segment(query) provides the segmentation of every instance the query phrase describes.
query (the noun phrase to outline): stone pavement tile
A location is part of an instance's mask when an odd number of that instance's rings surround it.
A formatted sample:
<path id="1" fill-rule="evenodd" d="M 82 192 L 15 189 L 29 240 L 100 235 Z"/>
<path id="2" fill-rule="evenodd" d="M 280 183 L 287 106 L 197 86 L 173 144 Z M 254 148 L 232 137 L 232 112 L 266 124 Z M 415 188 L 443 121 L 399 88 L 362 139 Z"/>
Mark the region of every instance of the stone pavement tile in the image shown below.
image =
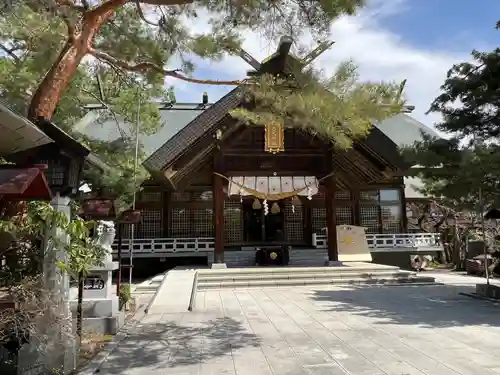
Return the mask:
<path id="1" fill-rule="evenodd" d="M 483 330 L 476 327 L 460 327 L 446 327 L 441 333 L 457 341 L 459 341 L 470 347 L 476 348 L 495 357 L 500 351 L 500 334 L 497 334 L 492 327 L 487 327 Z"/>
<path id="2" fill-rule="evenodd" d="M 307 375 L 309 374 L 290 347 L 284 341 L 271 344 L 264 343 L 261 347 L 271 368 L 274 375 Z"/>
<path id="3" fill-rule="evenodd" d="M 220 295 L 220 291 L 214 290 L 209 290 L 205 292 L 205 311 L 220 314 L 218 315 L 223 316 L 223 312 L 221 300 Z"/>
<path id="4" fill-rule="evenodd" d="M 236 375 L 273 375 L 272 371 L 266 358 L 261 348 L 259 347 L 252 348 L 244 348 L 236 349 L 232 351 L 233 360 L 236 373 Z"/>
<path id="5" fill-rule="evenodd" d="M 209 359 L 204 360 L 200 365 L 199 371 L 199 375 L 232 375 L 236 374 L 233 359 L 231 355 L 225 355 L 218 357 L 213 357 Z"/>
<path id="6" fill-rule="evenodd" d="M 282 340 L 276 328 L 270 321 L 267 316 L 257 304 L 249 292 L 245 291 L 237 291 L 235 294 L 240 304 L 245 317 L 249 324 L 253 333 L 263 342 L 269 342 L 282 341 Z"/>
<path id="7" fill-rule="evenodd" d="M 328 330 L 331 337 L 320 328 L 312 329 L 312 324 L 309 324 L 309 331 L 321 342 L 326 346 L 330 342 L 337 342 L 337 347 L 332 353 L 335 358 L 341 360 L 345 357 L 347 359 L 360 352 L 367 361 L 385 372 L 383 373 L 400 375 L 401 373 L 416 374 L 424 373 L 450 375 L 455 373 L 455 372 L 426 357 L 427 365 L 431 372 L 420 371 L 418 366 L 411 360 L 412 351 L 400 343 L 398 348 L 403 350 L 403 355 L 389 351 L 388 346 L 381 343 L 374 342 L 376 347 L 383 349 L 377 353 L 380 357 L 384 352 L 383 358 L 388 362 L 378 360 L 373 354 L 373 346 L 355 331 L 342 322 L 344 328 L 340 330 Z M 327 325 L 324 319 L 335 319 L 337 314 L 321 314 L 319 322 L 323 326 Z M 314 307 L 308 306 L 302 300 L 301 303 L 296 305 L 307 311 L 314 311 Z M 365 364 L 364 369 L 353 369 L 355 375 L 361 371 L 370 371 Z M 364 324 L 357 323 L 351 318 L 350 323 L 354 325 L 368 327 Z M 338 347 L 339 339 L 344 345 L 340 350 Z M 395 339 L 385 336 L 393 345 Z M 297 315 L 297 310 L 291 313 Z M 348 363 L 346 365 L 352 367 L 352 364 Z M 285 294 L 285 297 L 291 297 Z"/>
<path id="8" fill-rule="evenodd" d="M 294 320 L 282 310 L 287 307 L 282 305 L 278 306 L 264 291 L 259 292 L 253 292 L 252 295 L 274 326 L 280 335 L 290 347 L 297 357 L 300 362 L 305 366 L 311 365 L 334 364 L 334 362 L 330 355 L 313 340 L 309 337 L 302 327 L 297 324 Z"/>
<path id="9" fill-rule="evenodd" d="M 267 315 L 253 298 L 251 293 L 247 291 L 243 292 L 238 291 L 236 294 L 249 325 L 254 333 L 263 340 L 260 345 L 265 357 L 274 375 L 305 375 L 309 373 L 303 368 L 301 363 L 294 352 L 280 334 L 280 333 L 272 323 Z"/>
<path id="10" fill-rule="evenodd" d="M 344 370 L 340 365 L 336 364 L 327 364 L 329 365 L 324 365 L 306 366 L 306 368 L 309 372 L 312 375 L 349 375 L 349 373 Z"/>
<path id="11" fill-rule="evenodd" d="M 359 353 L 332 335 L 317 337 L 319 335 L 311 336 L 310 328 L 317 328 L 316 332 L 320 334 L 322 331 L 320 325 L 316 323 L 316 327 L 312 327 L 315 323 L 312 318 L 289 299 L 283 297 L 266 291 L 267 298 L 262 296 L 260 297 L 256 296 L 256 301 L 268 301 L 264 303 L 270 304 L 269 300 L 277 299 L 281 311 L 276 314 L 283 314 L 290 320 L 289 325 L 298 327 L 301 331 L 301 335 L 296 335 L 303 341 L 293 341 L 294 336 L 285 336 L 285 338 L 302 363 L 306 365 L 313 365 L 338 364 L 350 373 L 362 375 L 368 375 L 385 374 Z M 301 323 L 308 328 L 304 330 L 305 329 L 297 323 Z M 273 319 L 270 314 L 270 319 Z"/>
<path id="12" fill-rule="evenodd" d="M 220 298 L 223 311 L 225 316 L 238 317 L 244 317 L 241 305 L 235 295 L 234 290 L 224 290 L 220 292 Z"/>

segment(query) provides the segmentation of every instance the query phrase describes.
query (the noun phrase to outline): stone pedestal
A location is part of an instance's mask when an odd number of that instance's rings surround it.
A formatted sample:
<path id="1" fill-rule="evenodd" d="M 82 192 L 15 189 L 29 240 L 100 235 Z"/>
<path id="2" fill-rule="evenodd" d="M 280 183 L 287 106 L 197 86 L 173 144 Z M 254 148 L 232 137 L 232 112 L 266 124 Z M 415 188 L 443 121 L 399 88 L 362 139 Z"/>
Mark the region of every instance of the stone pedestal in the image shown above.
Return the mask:
<path id="1" fill-rule="evenodd" d="M 107 252 L 102 265 L 91 269 L 85 280 L 83 296 L 83 331 L 100 333 L 105 334 L 116 334 L 118 330 L 123 322 L 119 309 L 119 299 L 114 290 L 112 283 L 112 271 L 118 270 L 118 262 L 112 262 L 111 248 L 115 235 L 114 222 L 102 221 L 98 223 L 96 240 Z M 78 290 L 76 280 L 70 291 L 71 308 L 74 312 L 74 316 L 76 316 Z"/>

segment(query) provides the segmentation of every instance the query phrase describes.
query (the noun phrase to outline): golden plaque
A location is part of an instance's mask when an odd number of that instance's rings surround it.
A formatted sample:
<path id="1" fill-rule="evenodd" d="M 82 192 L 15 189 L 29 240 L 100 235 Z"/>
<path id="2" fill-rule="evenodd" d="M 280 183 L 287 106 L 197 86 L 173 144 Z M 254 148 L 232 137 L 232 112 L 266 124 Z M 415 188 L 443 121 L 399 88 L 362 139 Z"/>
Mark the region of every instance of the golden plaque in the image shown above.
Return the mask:
<path id="1" fill-rule="evenodd" d="M 267 152 L 276 153 L 284 150 L 284 126 L 283 122 L 276 121 L 268 124 L 265 127 L 265 151 Z"/>

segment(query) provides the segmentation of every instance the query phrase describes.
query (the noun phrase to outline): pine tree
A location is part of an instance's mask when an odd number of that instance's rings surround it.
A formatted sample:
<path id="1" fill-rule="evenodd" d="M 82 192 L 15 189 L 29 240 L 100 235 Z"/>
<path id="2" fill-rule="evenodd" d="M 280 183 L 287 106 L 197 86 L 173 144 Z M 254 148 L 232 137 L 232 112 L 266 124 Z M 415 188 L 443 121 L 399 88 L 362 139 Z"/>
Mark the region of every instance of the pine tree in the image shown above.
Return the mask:
<path id="1" fill-rule="evenodd" d="M 277 40 L 279 35 L 290 35 L 296 40 L 307 31 L 319 40 L 327 37 L 331 22 L 340 16 L 353 14 L 366 3 L 362 0 L 331 1 L 315 0 L 202 0 L 194 2 L 183 0 L 14 0 L 0 14 L 0 96 L 31 119 L 42 117 L 51 120 L 71 133 L 75 124 L 86 114 L 83 105 L 102 101 L 96 79 L 101 77 L 107 111 L 99 119 L 135 123 L 137 102 L 140 102 L 140 132 L 151 134 L 158 130 L 161 118 L 153 99 L 172 100 L 173 88 L 163 86 L 166 75 L 188 82 L 218 85 L 245 85 L 260 104 L 253 112 L 237 112 L 233 114 L 259 125 L 265 117 L 290 118 L 292 124 L 333 140 L 342 148 L 350 145 L 349 136 L 363 136 L 369 131 L 372 123 L 400 110 L 398 87 L 392 84 L 374 83 L 360 84 L 353 64 L 345 64 L 330 78 L 311 71 L 305 73 L 306 80 L 293 90 L 283 89 L 283 85 L 289 87 L 290 81 L 270 83 L 267 76 L 249 82 L 244 76 L 241 80 L 227 81 L 194 76 L 193 56 L 215 60 L 236 52 L 246 32 L 256 30 L 271 40 Z M 95 187 L 108 186 L 115 195 L 131 197 L 134 153 L 132 142 L 120 145 L 84 140 L 93 151 L 112 167 L 112 172 L 90 178 Z M 190 26 L 200 18 L 203 13 L 209 27 L 204 33 L 192 32 Z M 181 65 L 171 70 L 164 68 L 174 56 L 180 58 Z M 281 99 L 269 106 L 264 98 L 267 94 Z M 140 169 L 139 181 L 148 175 Z"/>
<path id="2" fill-rule="evenodd" d="M 472 51 L 473 61 L 454 65 L 449 71 L 446 79 L 441 88 L 442 92 L 432 103 L 430 111 L 441 114 L 443 121 L 437 124 L 436 128 L 444 133 L 448 139 L 433 139 L 426 136 L 422 142 L 417 142 L 414 147 L 406 149 L 405 153 L 410 161 L 424 167 L 420 175 L 425 182 L 424 193 L 448 201 L 449 206 L 459 210 L 463 208 L 477 208 L 479 188 L 482 189 L 486 205 L 500 204 L 500 147 L 498 143 L 500 132 L 500 48 L 488 52 Z"/>

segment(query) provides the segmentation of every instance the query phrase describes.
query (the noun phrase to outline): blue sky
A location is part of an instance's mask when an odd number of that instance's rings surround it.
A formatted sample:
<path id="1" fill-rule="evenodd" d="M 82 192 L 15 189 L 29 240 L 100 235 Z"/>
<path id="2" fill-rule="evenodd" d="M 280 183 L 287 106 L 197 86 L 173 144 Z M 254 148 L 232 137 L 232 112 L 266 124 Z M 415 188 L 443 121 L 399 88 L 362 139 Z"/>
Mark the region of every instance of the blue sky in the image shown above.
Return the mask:
<path id="1" fill-rule="evenodd" d="M 453 64 L 470 59 L 471 49 L 489 50 L 497 46 L 500 39 L 500 31 L 495 30 L 495 23 L 500 17 L 500 0 L 485 0 L 474 2 L 470 0 L 371 0 L 371 5 L 355 17 L 345 17 L 335 22 L 331 29 L 332 39 L 336 41 L 333 47 L 316 61 L 317 66 L 331 73 L 339 62 L 350 59 L 359 65 L 361 79 L 380 81 L 400 81 L 407 78 L 405 94 L 409 102 L 416 106 L 413 117 L 431 127 L 440 120 L 437 114 L 426 115 L 430 103 L 439 93 L 447 71 Z M 194 75 L 199 78 L 222 79 L 244 78 L 249 66 L 238 57 L 229 57 L 218 63 L 198 62 L 198 68 Z M 196 85 L 170 80 L 169 84 L 175 84 L 177 101 L 197 101 L 206 90 L 213 102 L 230 89 L 226 87 Z M 246 36 L 244 48 L 259 60 L 267 56 L 270 50 L 257 34 L 249 32 Z"/>
<path id="2" fill-rule="evenodd" d="M 495 30 L 495 24 L 500 18 L 500 0 L 483 0 L 474 2 L 470 0 L 415 0 L 405 4 L 399 13 L 387 18 L 382 26 L 388 30 L 401 36 L 405 42 L 419 48 L 447 49 L 457 51 L 468 51 L 475 48 L 479 49 L 484 45 L 497 45 L 500 38 L 500 30 Z"/>

